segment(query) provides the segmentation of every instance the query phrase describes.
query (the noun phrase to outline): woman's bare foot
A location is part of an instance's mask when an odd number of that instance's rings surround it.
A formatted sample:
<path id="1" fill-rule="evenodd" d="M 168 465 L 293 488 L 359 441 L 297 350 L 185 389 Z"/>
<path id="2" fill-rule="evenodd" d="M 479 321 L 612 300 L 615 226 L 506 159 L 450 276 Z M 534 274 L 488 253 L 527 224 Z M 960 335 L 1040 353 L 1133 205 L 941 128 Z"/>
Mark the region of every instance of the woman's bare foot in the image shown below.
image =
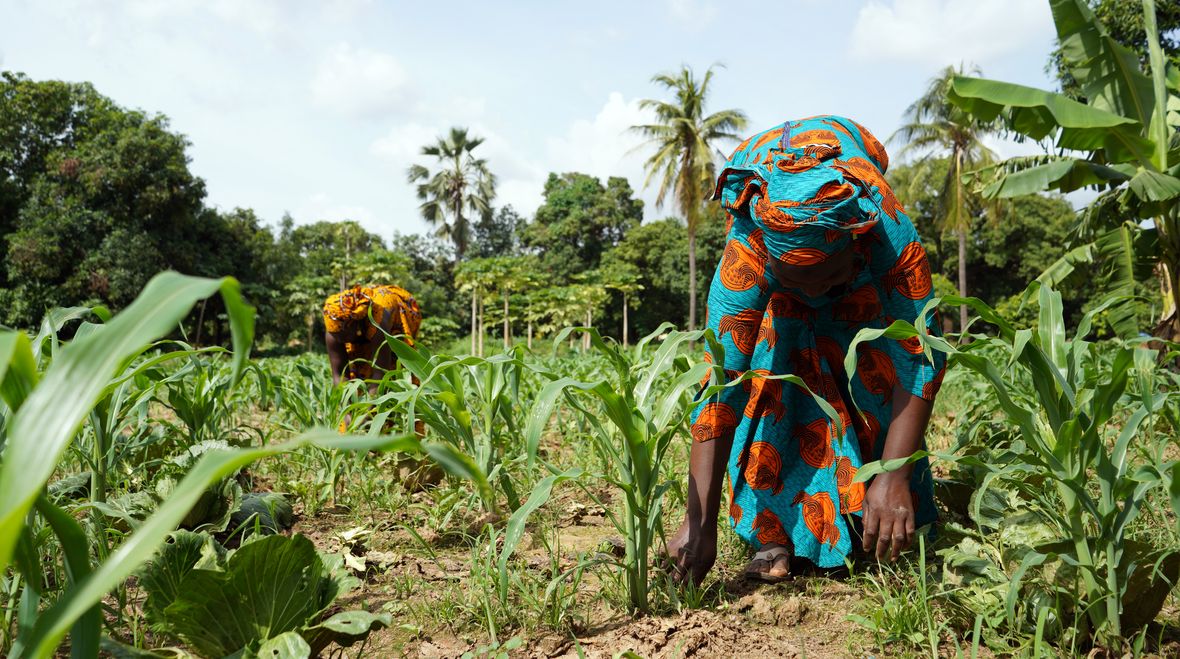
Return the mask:
<path id="1" fill-rule="evenodd" d="M 776 543 L 766 543 L 760 551 L 756 552 L 753 558 L 748 564 L 745 571 L 747 577 L 769 582 L 781 582 L 790 576 L 790 560 L 792 556 L 792 549 L 788 546 Z"/>

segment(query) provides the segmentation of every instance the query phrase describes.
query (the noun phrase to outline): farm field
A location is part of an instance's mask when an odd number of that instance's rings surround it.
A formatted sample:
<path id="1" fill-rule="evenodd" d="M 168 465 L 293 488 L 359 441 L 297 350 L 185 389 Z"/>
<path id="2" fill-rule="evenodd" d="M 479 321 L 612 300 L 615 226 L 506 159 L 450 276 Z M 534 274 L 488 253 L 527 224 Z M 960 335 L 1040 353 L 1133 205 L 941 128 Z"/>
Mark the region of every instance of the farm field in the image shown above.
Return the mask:
<path id="1" fill-rule="evenodd" d="M 1009 657 L 1180 658 L 1180 3 L 1157 0 L 879 0 L 859 3 L 754 3 L 740 11 L 713 0 L 597 4 L 591 12 L 560 3 L 216 2 L 0 2 L 0 610 L 0 658 L 338 658 Z"/>
<path id="2" fill-rule="evenodd" d="M 1019 415 L 997 403 L 1000 385 L 1016 407 L 1036 403 L 1038 369 L 1013 368 L 987 386 L 968 369 L 1011 360 L 1011 343 L 983 335 L 962 349 L 923 334 L 919 340 L 954 352 L 964 365 L 949 378 L 930 435 L 930 449 L 949 459 L 936 462 L 943 522 L 939 537 L 893 566 L 857 558 L 846 570 L 802 572 L 784 584 L 754 586 L 740 577 L 747 553 L 733 534 L 723 534 L 717 571 L 699 588 L 673 586 L 657 565 L 663 531 L 679 521 L 687 449 L 685 420 L 697 381 L 713 371 L 688 344 L 711 336 L 666 331 L 628 349 L 594 338 L 591 349 L 573 348 L 560 335 L 552 348 L 515 349 L 485 358 L 428 355 L 388 338 L 404 359 L 372 396 L 358 397 L 357 385 L 333 387 L 322 355 L 243 360 L 219 350 L 149 342 L 141 316 L 170 292 L 188 302 L 221 286 L 235 309 L 233 284 L 171 276 L 155 280 L 141 300 L 104 325 L 82 308 L 52 315 L 35 341 L 16 339 L 5 382 L 9 398 L 23 381 L 28 393 L 10 427 L 4 485 L 33 493 L 41 517 L 8 522 L 20 538 L 15 560 L 38 556 L 52 613 L 69 606 L 82 617 L 41 617 L 30 633 L 14 625 L 3 639 L 11 652 L 50 650 L 70 631 L 62 652 L 82 641 L 86 615 L 99 618 L 105 650 L 119 657 L 185 652 L 230 654 L 233 643 L 290 657 L 309 647 L 336 656 L 619 656 L 724 656 L 737 644 L 800 656 L 1000 655 L 1065 651 L 1094 639 L 1086 607 L 1124 596 L 1123 615 L 1144 615 L 1126 628 L 1143 656 L 1172 656 L 1180 647 L 1180 606 L 1166 578 L 1114 571 L 1124 591 L 1087 591 L 1067 560 L 1074 544 L 1029 560 L 1044 548 L 1072 540 L 1060 493 L 1090 497 L 1084 507 L 1102 511 L 1116 494 L 1139 512 L 1121 531 L 1124 551 L 1174 571 L 1176 515 L 1166 487 L 1153 487 L 1148 475 L 1174 473 L 1180 454 L 1170 423 L 1176 413 L 1175 373 L 1157 367 L 1148 349 L 1065 339 L 1061 373 L 1083 406 L 1113 400 L 1095 447 L 1057 438 L 1060 460 L 1089 460 L 1096 477 L 1073 491 L 1055 474 L 1028 476 L 1038 449 L 1022 445 Z M 34 458 L 17 439 L 48 390 L 69 409 L 50 411 L 36 448 L 61 447 L 42 495 L 28 479 L 9 480 L 10 465 Z M 619 402 L 646 420 L 647 437 L 629 444 L 608 419 Z M 253 547 L 282 552 L 270 542 L 304 542 L 286 561 L 234 566 Z M 5 579 L 5 615 L 18 617 L 32 590 L 19 576 Z M 107 370 L 87 384 L 62 381 L 58 375 L 100 354 Z M 95 555 L 94 572 L 110 585 L 87 592 L 75 561 L 78 548 Z M 95 414 L 67 449 L 51 418 Z M 1050 312 L 1024 349 L 1038 351 L 1058 341 Z M 291 570 L 336 584 L 316 594 L 286 584 Z M 56 327 L 81 320 L 71 342 L 57 342 Z M 1086 533 L 1079 546 L 1099 548 L 1111 537 Z M 240 308 L 234 325 L 247 340 L 249 309 Z M 323 428 L 346 417 L 351 424 L 347 437 Z M 282 597 L 284 617 L 259 604 Z M 413 435 L 413 417 L 425 421 L 424 438 Z M 56 546 L 56 537 L 74 538 L 64 556 Z M 1093 376 L 1103 367 L 1117 377 L 1112 383 Z M 217 627 L 227 615 L 248 625 Z M 147 536 L 135 559 L 125 549 Z M 1044 292 L 1040 303 L 1051 309 L 1055 295 Z"/>

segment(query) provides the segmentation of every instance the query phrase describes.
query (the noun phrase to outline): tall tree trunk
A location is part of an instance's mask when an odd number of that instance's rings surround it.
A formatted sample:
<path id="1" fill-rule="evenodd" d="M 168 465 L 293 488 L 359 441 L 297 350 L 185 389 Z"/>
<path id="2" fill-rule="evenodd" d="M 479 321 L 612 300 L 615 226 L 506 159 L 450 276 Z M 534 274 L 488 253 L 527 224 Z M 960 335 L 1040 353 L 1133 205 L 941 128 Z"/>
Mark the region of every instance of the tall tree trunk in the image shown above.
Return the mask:
<path id="1" fill-rule="evenodd" d="M 624 347 L 629 347 L 628 336 L 628 302 L 626 293 L 624 291 L 623 296 L 622 339 Z"/>
<path id="2" fill-rule="evenodd" d="M 955 188 L 956 192 L 955 207 L 959 243 L 958 244 L 958 268 L 959 294 L 964 297 L 968 297 L 967 282 L 967 233 L 969 228 L 963 216 L 963 193 L 961 177 L 962 173 L 962 152 L 957 152 L 955 158 Z M 968 308 L 964 303 L 960 308 L 960 332 L 966 332 L 968 320 Z"/>
<path id="3" fill-rule="evenodd" d="M 478 329 L 477 322 L 477 293 L 473 290 L 472 295 L 470 324 L 471 328 L 470 334 L 471 338 L 471 355 L 477 355 L 477 333 Z"/>
<path id="4" fill-rule="evenodd" d="M 511 338 L 510 333 L 509 308 L 509 298 L 507 289 L 505 289 L 503 293 L 503 311 L 504 315 L 503 324 L 503 337 L 505 350 L 510 349 L 510 342 Z"/>
<path id="5" fill-rule="evenodd" d="M 466 236 L 459 228 L 461 218 L 462 206 L 462 191 L 458 190 L 452 196 L 453 204 L 452 213 L 453 211 L 452 233 L 456 249 L 456 264 L 460 262 L 464 255 L 466 247 Z"/>
<path id="6" fill-rule="evenodd" d="M 1173 266 L 1161 261 L 1158 266 L 1158 274 L 1164 303 L 1160 318 L 1153 332 L 1155 336 L 1171 341 L 1180 340 L 1180 270 Z"/>
<path id="7" fill-rule="evenodd" d="M 205 312 L 208 299 L 202 300 L 202 301 L 197 323 L 195 340 L 194 342 L 194 346 L 199 348 L 201 343 L 201 338 Z"/>
<path id="8" fill-rule="evenodd" d="M 591 344 L 590 334 L 587 332 L 583 334 L 583 351 L 589 351 Z M 592 327 L 592 312 L 588 307 L 586 314 L 586 327 Z"/>
<path id="9" fill-rule="evenodd" d="M 313 336 L 315 324 L 315 314 L 307 314 L 307 334 L 306 351 L 311 352 L 313 348 L 312 347 Z"/>
<path id="10" fill-rule="evenodd" d="M 485 318 L 485 305 L 483 299 L 481 298 L 479 303 L 478 322 L 478 351 L 477 356 L 482 357 L 484 356 L 484 340 L 486 331 Z"/>
<path id="11" fill-rule="evenodd" d="M 696 322 L 697 296 L 696 286 L 697 282 L 696 269 L 696 256 L 695 251 L 696 225 L 695 221 L 688 226 L 688 249 L 689 271 L 689 310 L 688 329 L 690 332 L 695 330 Z"/>
<path id="12" fill-rule="evenodd" d="M 533 323 L 531 317 L 527 322 L 527 346 L 530 350 L 532 349 L 533 333 Z"/>

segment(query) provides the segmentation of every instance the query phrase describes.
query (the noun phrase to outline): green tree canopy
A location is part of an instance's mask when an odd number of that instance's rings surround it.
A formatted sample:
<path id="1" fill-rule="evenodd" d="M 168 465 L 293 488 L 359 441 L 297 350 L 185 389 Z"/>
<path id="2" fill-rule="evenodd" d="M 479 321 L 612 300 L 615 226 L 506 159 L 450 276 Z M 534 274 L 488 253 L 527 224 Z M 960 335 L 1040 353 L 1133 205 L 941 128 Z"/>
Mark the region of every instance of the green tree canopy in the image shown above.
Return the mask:
<path id="1" fill-rule="evenodd" d="M 36 134 L 55 126 L 68 131 L 55 142 L 42 135 L 5 146 L 5 204 L 19 204 L 12 232 L 7 235 L 7 321 L 16 324 L 31 324 L 46 308 L 95 299 L 120 307 L 130 302 L 153 274 L 167 268 L 193 274 L 206 246 L 193 242 L 203 215 L 204 183 L 188 171 L 187 139 L 170 131 L 166 117 L 124 110 L 84 85 L 61 90 L 62 83 L 32 83 L 19 77 L 5 76 L 3 85 L 17 88 L 0 94 L 22 97 L 8 104 L 16 106 L 36 105 L 39 98 L 71 103 L 68 116 L 60 116 L 62 108 L 48 107 L 49 113 L 60 112 L 49 121 L 37 112 L 5 119 L 18 122 L 4 130 L 20 132 L 23 125 Z"/>
<path id="2" fill-rule="evenodd" d="M 603 271 L 619 270 L 637 272 L 639 276 L 637 283 L 642 286 L 641 301 L 630 314 L 632 336 L 645 336 L 667 320 L 681 327 L 687 326 L 688 318 L 687 298 L 689 289 L 688 238 L 686 226 L 678 218 L 668 218 L 660 221 L 645 223 L 629 231 L 620 243 L 604 257 Z M 724 248 L 725 226 L 720 217 L 711 217 L 702 223 L 698 238 L 698 256 L 704 265 L 697 273 L 699 290 L 707 291 Z M 602 327 L 613 334 L 621 327 L 621 294 L 616 292 L 604 313 Z M 723 211 L 714 207 L 706 211 L 720 215 Z"/>
<path id="3" fill-rule="evenodd" d="M 473 241 L 467 255 L 476 258 L 484 258 L 496 256 L 515 256 L 520 254 L 522 249 L 522 235 L 528 220 L 519 214 L 512 206 L 508 205 L 500 208 L 495 214 L 489 214 L 475 223 L 473 229 Z"/>
<path id="4" fill-rule="evenodd" d="M 603 253 L 618 243 L 629 230 L 640 224 L 643 213 L 643 202 L 634 198 L 632 189 L 625 178 L 611 176 L 605 186 L 595 177 L 579 173 L 567 173 L 562 175 L 550 174 L 544 188 L 544 202 L 537 210 L 534 221 L 528 224 L 524 232 L 524 243 L 540 256 L 542 267 L 561 281 L 567 281 L 572 275 L 596 268 L 601 260 Z"/>

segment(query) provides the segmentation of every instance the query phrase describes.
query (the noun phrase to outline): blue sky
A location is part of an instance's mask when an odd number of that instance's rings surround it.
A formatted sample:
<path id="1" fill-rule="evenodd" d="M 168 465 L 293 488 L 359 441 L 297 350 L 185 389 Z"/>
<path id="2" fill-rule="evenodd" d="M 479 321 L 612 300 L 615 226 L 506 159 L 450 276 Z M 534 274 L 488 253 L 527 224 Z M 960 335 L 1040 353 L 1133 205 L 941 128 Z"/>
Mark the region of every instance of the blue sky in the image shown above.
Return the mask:
<path id="1" fill-rule="evenodd" d="M 404 173 L 422 146 L 453 125 L 465 125 L 488 140 L 479 150 L 500 179 L 498 201 L 531 216 L 550 170 L 627 176 L 637 190 L 643 186 L 642 160 L 625 128 L 644 120 L 636 100 L 660 95 L 650 76 L 688 64 L 701 71 L 717 61 L 726 65 L 714 78 L 710 108 L 741 108 L 749 114 L 752 132 L 793 117 L 830 113 L 853 116 L 884 140 L 898 125 L 905 108 L 942 66 L 962 62 L 978 64 L 988 77 L 1040 86 L 1050 85 L 1042 69 L 1054 35 L 1047 2 L 1040 0 L 789 0 L 727 4 L 710 0 L 655 0 L 648 2 L 401 2 L 374 0 L 0 0 L 0 68 L 24 72 L 34 78 L 86 81 L 125 106 L 163 113 L 191 142 L 192 171 L 206 180 L 210 204 L 253 208 L 270 224 L 288 210 L 297 221 L 354 219 L 381 236 L 426 230 Z M 663 217 L 650 190 L 642 192 L 649 218 Z M 1030 148 L 996 143 L 1003 155 Z"/>

